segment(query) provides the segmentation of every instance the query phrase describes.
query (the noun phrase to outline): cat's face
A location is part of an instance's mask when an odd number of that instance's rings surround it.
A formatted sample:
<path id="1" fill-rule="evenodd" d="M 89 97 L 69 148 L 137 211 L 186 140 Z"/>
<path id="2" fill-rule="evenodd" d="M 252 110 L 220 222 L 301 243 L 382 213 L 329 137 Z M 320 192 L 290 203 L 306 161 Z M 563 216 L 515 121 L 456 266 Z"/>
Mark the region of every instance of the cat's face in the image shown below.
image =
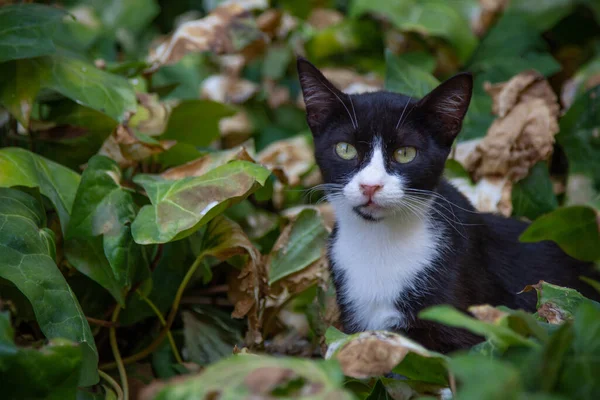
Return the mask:
<path id="1" fill-rule="evenodd" d="M 337 89 L 309 62 L 301 58 L 298 61 L 298 70 L 307 111 L 307 120 L 314 137 L 316 159 L 326 183 L 325 187 L 329 198 L 336 208 L 344 208 L 369 221 L 379 221 L 423 205 L 423 201 L 438 184 L 454 139 L 459 132 L 471 98 L 472 80 L 470 74 L 459 74 L 443 83 L 422 99 L 413 99 L 407 96 L 386 92 L 347 95 Z"/>

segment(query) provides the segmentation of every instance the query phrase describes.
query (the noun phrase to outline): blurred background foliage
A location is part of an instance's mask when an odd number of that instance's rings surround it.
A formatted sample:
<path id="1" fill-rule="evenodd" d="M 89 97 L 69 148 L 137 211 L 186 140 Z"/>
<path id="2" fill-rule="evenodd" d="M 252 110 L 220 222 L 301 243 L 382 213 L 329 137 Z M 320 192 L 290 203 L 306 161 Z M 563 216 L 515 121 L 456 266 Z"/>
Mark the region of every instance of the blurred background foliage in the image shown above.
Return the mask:
<path id="1" fill-rule="evenodd" d="M 532 281 L 540 309 L 534 314 L 483 305 L 472 309 L 470 318 L 445 305 L 424 311 L 422 317 L 474 331 L 487 339 L 473 350 L 447 356 L 434 353 L 394 333 L 372 332 L 348 336 L 340 333 L 333 290 L 329 283 L 323 246 L 336 218 L 320 191 L 310 189 L 322 181 L 314 160 L 295 68 L 296 54 L 309 58 L 341 89 L 349 93 L 386 89 L 419 98 L 455 72 L 472 71 L 476 84 L 470 108 L 445 173 L 479 209 L 533 221 L 522 241 L 554 240 L 571 256 L 593 262 L 600 260 L 600 133 L 600 1 L 590 0 L 68 0 L 63 1 L 0 1 L 0 386 L 6 399 L 358 398 L 363 399 L 405 399 L 448 396 L 464 399 L 598 399 L 600 390 L 600 305 L 569 289 Z"/>

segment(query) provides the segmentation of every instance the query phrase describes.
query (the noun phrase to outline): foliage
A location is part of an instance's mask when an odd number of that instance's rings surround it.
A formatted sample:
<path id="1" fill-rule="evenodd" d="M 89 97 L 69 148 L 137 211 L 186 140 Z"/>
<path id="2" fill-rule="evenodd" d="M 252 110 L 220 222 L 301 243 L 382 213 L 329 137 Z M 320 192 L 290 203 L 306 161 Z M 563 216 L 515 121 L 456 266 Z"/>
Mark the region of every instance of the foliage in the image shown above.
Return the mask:
<path id="1" fill-rule="evenodd" d="M 470 108 L 445 174 L 479 209 L 533 221 L 520 238 L 524 242 L 552 240 L 574 258 L 599 263 L 600 121 L 600 7 L 593 0 L 504 1 L 442 0 L 259 1 L 61 0 L 32 2 L 7 1 L 0 9 L 0 383 L 5 398 L 59 399 L 78 398 L 345 398 L 375 399 L 453 396 L 459 399 L 600 399 L 600 305 L 571 289 L 536 281 L 523 290 L 538 292 L 537 313 L 474 304 L 468 315 L 445 304 L 422 311 L 420 317 L 474 332 L 486 340 L 469 351 L 442 356 L 394 332 L 365 332 L 347 336 L 339 331 L 333 289 L 328 278 L 325 244 L 335 219 L 330 207 L 312 187 L 321 183 L 299 95 L 294 54 L 307 55 L 340 89 L 352 92 L 385 89 L 418 98 L 458 71 L 471 71 L 476 82 Z"/>

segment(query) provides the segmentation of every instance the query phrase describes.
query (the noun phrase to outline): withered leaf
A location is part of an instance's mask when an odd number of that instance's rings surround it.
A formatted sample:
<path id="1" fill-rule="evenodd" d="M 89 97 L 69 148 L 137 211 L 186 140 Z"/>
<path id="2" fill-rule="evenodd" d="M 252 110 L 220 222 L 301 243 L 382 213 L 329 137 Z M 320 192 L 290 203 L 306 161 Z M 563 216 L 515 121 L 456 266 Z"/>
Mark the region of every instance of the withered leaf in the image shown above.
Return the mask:
<path id="1" fill-rule="evenodd" d="M 245 146 L 239 146 L 239 147 L 227 150 L 207 154 L 204 156 L 177 167 L 169 168 L 160 175 L 165 179 L 176 180 L 188 177 L 195 177 L 200 176 L 217 167 L 234 160 L 241 160 L 254 162 L 254 160 L 247 151 Z"/>
<path id="2" fill-rule="evenodd" d="M 151 50 L 148 60 L 152 65 L 153 70 L 163 65 L 174 64 L 187 54 L 193 52 L 211 51 L 217 54 L 233 53 L 240 50 L 250 43 L 259 38 L 262 34 L 258 28 L 250 12 L 244 7 L 238 4 L 231 2 L 215 9 L 207 16 L 201 19 L 182 23 L 170 37 L 160 43 Z"/>
<path id="3" fill-rule="evenodd" d="M 556 97 L 549 85 L 538 72 L 526 71 L 516 76 L 507 82 L 494 85 L 486 84 L 486 89 L 493 99 L 493 110 L 499 116 L 490 127 L 486 136 L 469 155 L 465 161 L 467 169 L 477 181 L 484 176 L 505 176 L 513 182 L 525 177 L 533 165 L 542 160 L 546 160 L 552 153 L 555 135 L 559 130 L 557 121 L 559 109 Z"/>

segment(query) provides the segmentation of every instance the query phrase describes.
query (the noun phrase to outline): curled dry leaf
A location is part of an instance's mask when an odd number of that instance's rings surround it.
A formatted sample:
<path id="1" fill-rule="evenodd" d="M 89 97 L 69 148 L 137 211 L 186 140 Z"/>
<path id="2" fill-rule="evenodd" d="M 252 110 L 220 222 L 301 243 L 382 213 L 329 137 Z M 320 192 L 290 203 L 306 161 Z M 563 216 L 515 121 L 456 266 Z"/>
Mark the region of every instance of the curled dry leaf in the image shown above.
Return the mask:
<path id="1" fill-rule="evenodd" d="M 259 38 L 262 34 L 258 29 L 250 12 L 236 2 L 227 2 L 229 3 L 215 9 L 207 16 L 201 19 L 187 22 L 180 25 L 172 35 L 151 49 L 148 60 L 152 65 L 151 69 L 156 69 L 162 65 L 174 64 L 188 53 L 210 51 L 217 54 L 233 53 L 240 50 L 250 43 Z"/>
<path id="2" fill-rule="evenodd" d="M 505 176 L 513 182 L 525 177 L 533 165 L 542 160 L 546 160 L 552 153 L 554 136 L 558 131 L 558 121 L 559 107 L 556 96 L 543 76 L 533 71 L 527 71 L 516 76 L 507 82 L 493 85 L 485 84 L 486 91 L 493 97 L 493 111 L 499 116 L 490 127 L 486 136 L 466 158 L 465 167 L 477 181 L 485 176 Z"/>
<path id="3" fill-rule="evenodd" d="M 331 26 L 335 25 L 343 21 L 344 15 L 338 11 L 333 9 L 315 8 L 310 14 L 307 19 L 307 23 L 314 28 L 318 30 L 324 29 Z"/>
<path id="4" fill-rule="evenodd" d="M 491 27 L 507 6 L 510 0 L 479 0 L 480 7 L 479 8 L 479 12 L 474 15 L 471 21 L 471 27 L 473 32 L 478 36 L 482 36 Z"/>
<path id="5" fill-rule="evenodd" d="M 501 213 L 502 215 L 509 216 L 512 214 L 512 201 L 511 197 L 512 189 L 512 182 L 505 177 L 499 177 L 492 176 L 481 178 L 478 182 L 474 184 L 467 178 L 453 178 L 449 180 L 460 192 L 464 194 L 478 211 L 483 212 Z"/>
<path id="6" fill-rule="evenodd" d="M 278 84 L 274 81 L 269 79 L 264 82 L 263 87 L 267 95 L 267 103 L 270 107 L 274 109 L 279 107 L 284 104 L 289 102 L 290 98 L 290 92 L 288 88 L 284 86 Z"/>
<path id="7" fill-rule="evenodd" d="M 483 305 L 478 305 L 469 307 L 468 311 L 473 314 L 473 316 L 479 320 L 490 323 L 495 323 L 505 317 L 509 315 L 508 313 L 500 310 L 490 305 L 487 304 Z"/>
<path id="8" fill-rule="evenodd" d="M 383 375 L 392 371 L 410 353 L 414 353 L 419 356 L 429 358 L 433 357 L 443 359 L 441 355 L 429 351 L 420 345 L 398 334 L 382 331 L 369 331 L 356 334 L 348 338 L 341 339 L 331 344 L 328 349 L 325 358 L 337 358 L 345 375 L 359 379 Z"/>
<path id="9" fill-rule="evenodd" d="M 138 162 L 154 154 L 158 154 L 167 150 L 175 145 L 176 141 L 169 140 L 151 141 L 142 141 L 127 127 L 123 125 L 119 125 L 111 135 L 106 139 L 98 153 L 98 154 L 106 156 L 116 161 L 120 167 L 127 167 L 135 165 Z"/>
<path id="10" fill-rule="evenodd" d="M 129 120 L 127 126 L 149 136 L 156 136 L 162 134 L 166 129 L 173 104 L 160 102 L 157 94 L 137 93 L 137 96 L 139 104 L 136 112 Z"/>
<path id="11" fill-rule="evenodd" d="M 211 153 L 182 165 L 168 169 L 161 174 L 162 177 L 167 179 L 176 180 L 188 177 L 200 176 L 213 169 L 230 161 L 237 160 L 241 160 L 254 162 L 254 160 L 247 151 L 245 146 L 239 146 L 239 147 L 223 151 Z"/>
<path id="12" fill-rule="evenodd" d="M 219 122 L 219 128 L 223 143 L 226 148 L 230 148 L 239 145 L 250 137 L 253 131 L 253 126 L 248 115 L 245 111 L 241 111 L 231 117 L 222 118 Z"/>
<path id="13" fill-rule="evenodd" d="M 223 103 L 231 103 L 236 104 L 243 103 L 257 93 L 259 89 L 258 85 L 250 81 L 233 76 L 223 75 L 212 75 L 204 80 L 202 84 L 200 97 L 203 99 L 207 99 Z"/>
<path id="14" fill-rule="evenodd" d="M 563 314 L 562 310 L 550 302 L 542 304 L 538 311 L 538 315 L 546 319 L 548 323 L 552 324 L 557 325 L 561 324 L 567 320 L 567 319 Z"/>
<path id="15" fill-rule="evenodd" d="M 275 142 L 260 152 L 257 156 L 258 161 L 266 167 L 272 170 L 275 175 L 283 182 L 293 186 L 300 183 L 301 176 L 310 170 L 315 164 L 312 147 L 305 136 L 297 136 L 292 138 Z"/>

